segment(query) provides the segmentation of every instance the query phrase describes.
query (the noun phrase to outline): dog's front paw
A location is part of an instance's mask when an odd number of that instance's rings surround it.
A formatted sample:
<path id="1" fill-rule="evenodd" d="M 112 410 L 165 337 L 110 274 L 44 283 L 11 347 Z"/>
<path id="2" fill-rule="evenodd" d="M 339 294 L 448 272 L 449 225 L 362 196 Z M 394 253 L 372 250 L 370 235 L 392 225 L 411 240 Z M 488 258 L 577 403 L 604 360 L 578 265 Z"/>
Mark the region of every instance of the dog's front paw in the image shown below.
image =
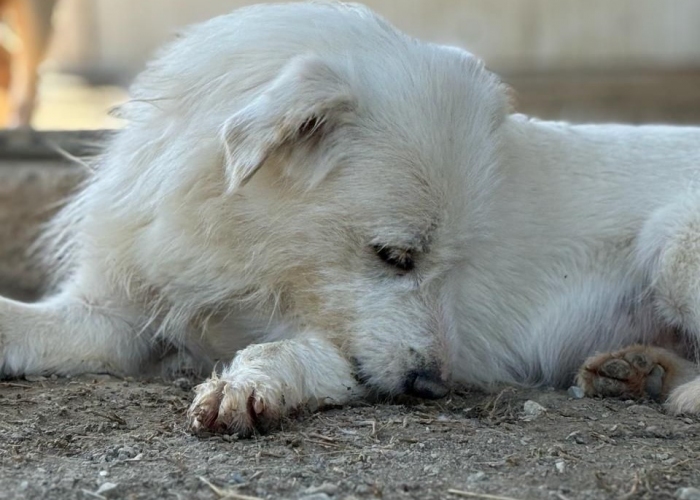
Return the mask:
<path id="1" fill-rule="evenodd" d="M 657 400 L 663 400 L 683 376 L 687 362 L 666 349 L 650 346 L 637 345 L 612 353 L 607 353 L 594 356 L 586 360 L 577 377 L 577 383 L 588 396 L 598 396 L 640 398 L 646 397 Z"/>
<path id="2" fill-rule="evenodd" d="M 256 431 L 266 431 L 278 425 L 285 412 L 284 397 L 279 389 L 249 380 L 226 379 L 214 376 L 195 388 L 196 396 L 187 413 L 190 430 L 196 434 L 209 433 L 237 434 L 241 437 L 248 437 Z"/>

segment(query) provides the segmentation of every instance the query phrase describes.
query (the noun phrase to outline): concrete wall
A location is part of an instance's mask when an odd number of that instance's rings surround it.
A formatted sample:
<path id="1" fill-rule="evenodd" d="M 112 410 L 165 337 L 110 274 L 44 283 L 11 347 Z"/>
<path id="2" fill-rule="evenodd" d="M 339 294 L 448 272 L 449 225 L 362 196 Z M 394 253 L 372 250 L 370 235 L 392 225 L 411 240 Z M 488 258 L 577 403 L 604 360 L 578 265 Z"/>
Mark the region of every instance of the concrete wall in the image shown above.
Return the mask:
<path id="1" fill-rule="evenodd" d="M 404 30 L 427 39 L 461 45 L 484 58 L 491 67 L 502 72 L 512 72 L 601 68 L 677 67 L 700 66 L 700 0 L 365 0 L 366 4 L 380 12 Z M 148 55 L 180 26 L 206 19 L 252 2 L 248 0 L 65 0 L 58 17 L 59 41 L 54 51 L 54 58 L 61 64 L 127 79 L 141 68 Z"/>

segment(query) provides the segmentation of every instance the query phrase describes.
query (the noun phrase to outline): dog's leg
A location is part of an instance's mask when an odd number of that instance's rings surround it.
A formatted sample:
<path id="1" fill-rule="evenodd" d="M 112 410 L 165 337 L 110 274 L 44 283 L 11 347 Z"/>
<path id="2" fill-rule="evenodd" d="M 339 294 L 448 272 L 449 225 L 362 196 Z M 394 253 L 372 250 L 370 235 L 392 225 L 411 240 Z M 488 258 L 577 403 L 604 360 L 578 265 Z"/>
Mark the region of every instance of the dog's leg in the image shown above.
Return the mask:
<path id="1" fill-rule="evenodd" d="M 47 374 L 69 375 L 90 372 L 121 374 L 136 373 L 151 351 L 151 341 L 144 335 L 138 335 L 128 317 L 120 310 L 106 304 L 92 303 L 79 295 L 66 292 L 41 302 L 28 304 L 0 297 L 0 375 L 13 376 Z"/>
<path id="2" fill-rule="evenodd" d="M 683 197 L 677 202 L 658 211 L 647 221 L 638 239 L 637 256 L 639 267 L 648 274 L 656 313 L 661 323 L 685 336 L 694 347 L 700 346 L 700 195 Z M 586 361 L 578 376 L 578 382 L 588 395 L 601 395 L 634 397 L 649 396 L 666 401 L 670 411 L 674 413 L 688 412 L 700 414 L 700 380 L 695 378 L 700 374 L 698 365 L 664 348 L 647 346 L 632 346 L 616 353 L 599 355 Z"/>
<path id="3" fill-rule="evenodd" d="M 341 354 L 335 345 L 320 337 L 306 336 L 299 338 L 249 346 L 238 353 L 231 364 L 219 376 L 215 375 L 196 388 L 196 396 L 188 412 L 189 424 L 193 432 L 213 432 L 236 433 L 242 436 L 250 435 L 254 430 L 264 431 L 279 424 L 281 419 L 295 409 L 303 406 L 313 409 L 329 405 L 342 404 L 361 396 L 361 389 L 354 378 L 352 366 Z"/>

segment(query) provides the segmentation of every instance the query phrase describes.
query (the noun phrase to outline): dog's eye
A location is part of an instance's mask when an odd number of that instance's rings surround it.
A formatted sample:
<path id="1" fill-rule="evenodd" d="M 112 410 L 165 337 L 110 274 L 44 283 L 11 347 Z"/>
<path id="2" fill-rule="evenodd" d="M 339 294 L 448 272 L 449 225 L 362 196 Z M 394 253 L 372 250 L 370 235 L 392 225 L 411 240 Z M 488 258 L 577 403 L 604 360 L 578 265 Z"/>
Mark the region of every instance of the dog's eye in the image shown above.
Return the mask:
<path id="1" fill-rule="evenodd" d="M 372 248 L 376 255 L 385 263 L 403 272 L 408 272 L 414 269 L 415 265 L 412 251 L 408 249 L 400 248 L 378 245 L 374 245 Z"/>

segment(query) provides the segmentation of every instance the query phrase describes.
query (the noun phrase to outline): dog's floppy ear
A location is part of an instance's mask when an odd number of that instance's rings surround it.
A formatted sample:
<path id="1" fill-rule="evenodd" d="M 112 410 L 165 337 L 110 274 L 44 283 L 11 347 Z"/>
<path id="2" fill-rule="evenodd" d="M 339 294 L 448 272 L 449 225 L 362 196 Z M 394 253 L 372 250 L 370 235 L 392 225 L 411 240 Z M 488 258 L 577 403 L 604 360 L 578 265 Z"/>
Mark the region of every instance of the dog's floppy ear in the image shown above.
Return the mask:
<path id="1" fill-rule="evenodd" d="M 271 155 L 284 145 L 293 145 L 298 141 L 309 141 L 317 138 L 339 124 L 344 114 L 352 110 L 354 106 L 354 99 L 347 82 L 325 62 L 315 56 L 304 56 L 291 60 L 260 95 L 230 118 L 223 127 L 223 138 L 225 154 L 225 166 L 229 184 L 229 193 L 244 185 Z"/>

